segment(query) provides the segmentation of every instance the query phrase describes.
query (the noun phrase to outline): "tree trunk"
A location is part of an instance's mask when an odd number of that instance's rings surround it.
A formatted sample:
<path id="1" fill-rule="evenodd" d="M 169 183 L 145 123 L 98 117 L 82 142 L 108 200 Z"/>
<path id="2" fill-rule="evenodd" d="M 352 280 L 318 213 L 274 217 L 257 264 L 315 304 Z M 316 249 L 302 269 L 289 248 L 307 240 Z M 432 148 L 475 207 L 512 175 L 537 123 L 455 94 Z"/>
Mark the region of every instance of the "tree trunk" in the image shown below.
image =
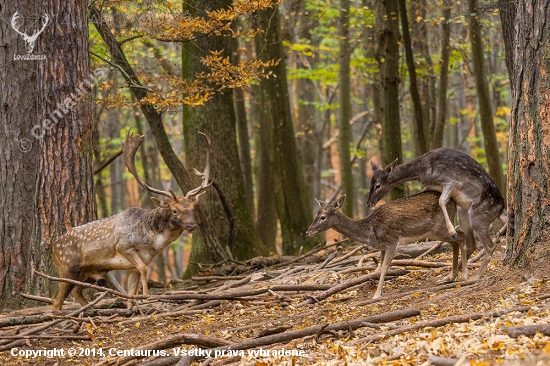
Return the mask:
<path id="1" fill-rule="evenodd" d="M 90 101 L 90 76 L 88 50 L 87 1 L 72 2 L 45 0 L 42 1 L 2 2 L 1 14 L 4 19 L 11 19 L 16 12 L 20 13 L 21 31 L 30 34 L 39 28 L 43 19 L 37 21 L 33 16 L 47 14 L 50 21 L 38 38 L 33 49 L 28 53 L 23 40 L 6 21 L 0 24 L 0 77 L 2 84 L 0 91 L 0 180 L 2 184 L 0 191 L 0 290 L 0 308 L 14 308 L 23 305 L 23 299 L 17 295 L 24 292 L 50 296 L 55 286 L 32 273 L 32 269 L 52 273 L 51 244 L 69 228 L 95 219 L 95 203 L 93 191 L 92 145 L 92 111 Z M 29 61 L 17 60 L 17 55 L 28 55 L 38 56 L 38 60 Z M 73 19 L 71 23 L 56 21 L 59 19 Z"/>
<path id="2" fill-rule="evenodd" d="M 409 74 L 410 84 L 410 92 L 414 110 L 414 121 L 410 122 L 411 128 L 411 137 L 413 148 L 414 156 L 417 157 L 427 152 L 428 148 L 424 132 L 424 120 L 421 101 L 418 87 L 416 70 L 412 47 L 411 39 L 409 29 L 409 24 L 407 15 L 406 0 L 398 0 L 400 18 L 406 57 L 406 61 Z"/>
<path id="3" fill-rule="evenodd" d="M 350 126 L 351 112 L 350 57 L 349 34 L 350 0 L 340 0 L 340 13 L 339 32 L 340 40 L 339 63 L 339 102 L 340 106 L 339 121 L 339 152 L 341 183 L 341 192 L 347 196 L 342 209 L 343 213 L 350 217 L 354 217 L 354 187 L 353 182 L 352 167 L 350 159 Z"/>
<path id="4" fill-rule="evenodd" d="M 281 226 L 284 254 L 295 254 L 302 247 L 306 250 L 314 246 L 320 239 L 306 237 L 305 233 L 312 220 L 311 206 L 308 198 L 301 167 L 298 157 L 289 99 L 283 48 L 279 28 L 280 24 L 278 8 L 271 9 L 257 12 L 258 23 L 265 32 L 256 37 L 256 44 L 257 56 L 261 61 L 276 60 L 281 61 L 272 69 L 275 76 L 261 81 L 260 86 L 263 95 L 265 116 L 264 121 L 270 130 L 270 167 L 271 167 L 278 214 Z"/>
<path id="5" fill-rule="evenodd" d="M 508 246 L 505 262 L 512 265 L 536 265 L 541 268 L 547 268 L 549 259 L 548 242 L 550 235 L 550 159 L 550 65 L 549 59 L 550 49 L 550 0 L 527 0 L 518 3 L 518 14 L 515 25 L 517 33 L 514 57 L 515 72 L 510 132 L 508 176 Z"/>
<path id="6" fill-rule="evenodd" d="M 451 24 L 450 26 L 451 9 L 452 5 L 450 0 L 443 0 L 443 7 L 442 38 L 440 69 L 440 77 L 438 97 L 437 117 L 434 126 L 433 131 L 431 131 L 432 136 L 431 149 L 435 148 L 442 147 L 447 115 L 447 94 L 449 71 L 449 62 L 451 49 L 450 42 Z"/>
<path id="7" fill-rule="evenodd" d="M 484 49 L 481 34 L 481 26 L 478 16 L 478 0 L 468 0 L 468 11 L 469 33 L 472 46 L 472 56 L 473 70 L 478 100 L 480 121 L 483 135 L 485 150 L 489 173 L 499 189 L 503 197 L 506 197 L 506 188 L 505 186 L 494 126 L 491 100 L 488 83 L 484 54 Z"/>
<path id="8" fill-rule="evenodd" d="M 383 66 L 384 106 L 384 118 L 382 124 L 381 153 L 381 159 L 384 166 L 388 165 L 396 159 L 398 159 L 398 163 L 403 163 L 401 139 L 401 133 L 398 90 L 399 82 L 399 51 L 398 40 L 399 36 L 398 15 L 398 9 L 397 0 L 387 0 L 385 11 L 386 16 L 382 42 L 382 49 L 384 61 Z M 404 197 L 405 192 L 401 184 L 390 191 L 389 195 L 391 200 Z"/>
<path id="9" fill-rule="evenodd" d="M 215 94 L 204 106 L 184 107 L 184 131 L 185 145 L 188 167 L 203 167 L 205 162 L 204 144 L 199 132 L 206 132 L 212 140 L 211 179 L 215 184 L 201 199 L 201 204 L 205 206 L 209 212 L 216 213 L 210 217 L 214 225 L 216 233 L 222 244 L 230 248 L 234 256 L 239 259 L 245 259 L 268 252 L 262 243 L 255 229 L 250 211 L 248 209 L 244 182 L 238 152 L 236 130 L 236 118 L 233 103 L 233 94 L 230 89 Z M 231 57 L 232 37 L 211 35 L 207 37 L 201 37 L 193 42 L 184 45 L 185 55 L 183 77 L 191 79 L 201 72 L 210 72 L 201 62 L 201 58 L 206 56 L 212 51 L 221 51 L 221 57 Z M 197 0 L 188 3 L 188 11 L 195 17 L 207 17 L 206 11 L 226 8 L 232 4 L 231 0 Z M 193 239 L 193 246 L 201 245 L 199 238 Z M 201 258 L 192 257 L 191 262 L 202 262 Z"/>
<path id="10" fill-rule="evenodd" d="M 515 19 L 517 12 L 517 6 L 515 1 L 503 0 L 498 0 L 499 13 L 501 21 L 501 25 L 505 49 L 505 59 L 510 79 L 510 84 L 513 88 L 515 84 L 512 80 L 514 76 L 514 32 L 516 31 L 515 26 Z"/>

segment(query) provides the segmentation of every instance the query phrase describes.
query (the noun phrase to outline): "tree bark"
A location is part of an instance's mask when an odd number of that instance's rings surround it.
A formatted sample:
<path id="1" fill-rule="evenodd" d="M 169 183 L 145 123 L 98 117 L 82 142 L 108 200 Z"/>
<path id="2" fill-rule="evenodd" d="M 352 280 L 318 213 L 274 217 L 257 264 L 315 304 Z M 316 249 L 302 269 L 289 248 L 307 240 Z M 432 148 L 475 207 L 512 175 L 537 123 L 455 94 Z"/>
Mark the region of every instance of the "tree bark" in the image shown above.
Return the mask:
<path id="1" fill-rule="evenodd" d="M 506 186 L 505 186 L 494 126 L 491 99 L 488 85 L 483 43 L 481 35 L 481 26 L 478 16 L 478 0 L 468 0 L 468 12 L 469 34 L 472 47 L 472 56 L 473 72 L 475 81 L 478 100 L 480 122 L 483 135 L 485 150 L 489 173 L 499 189 L 504 198 L 506 195 Z"/>
<path id="2" fill-rule="evenodd" d="M 350 0 L 340 0 L 340 11 L 339 32 L 340 40 L 339 63 L 339 102 L 340 106 L 339 121 L 339 153 L 341 184 L 341 192 L 347 196 L 341 211 L 349 217 L 354 217 L 354 193 L 352 167 L 350 153 L 350 130 L 351 108 L 350 63 L 349 29 L 350 9 Z"/>
<path id="3" fill-rule="evenodd" d="M 443 0 L 443 6 L 442 39 L 440 69 L 440 77 L 438 97 L 437 117 L 434 126 L 433 131 L 431 131 L 432 139 L 430 146 L 432 149 L 435 148 L 442 147 L 446 122 L 447 112 L 447 94 L 449 71 L 450 52 L 451 52 L 450 42 L 451 24 L 450 26 L 451 9 L 452 5 L 450 0 Z"/>
<path id="4" fill-rule="evenodd" d="M 283 48 L 279 30 L 280 24 L 278 8 L 271 9 L 257 12 L 258 23 L 265 32 L 256 37 L 256 44 L 257 56 L 261 61 L 276 60 L 281 61 L 272 69 L 275 76 L 261 81 L 260 86 L 263 96 L 265 117 L 263 121 L 270 130 L 270 144 L 269 156 L 278 215 L 281 227 L 283 246 L 283 254 L 290 254 L 297 253 L 300 248 L 307 250 L 315 245 L 319 239 L 306 237 L 305 233 L 312 220 L 311 206 L 309 201 L 300 163 L 298 157 L 289 98 Z"/>
<path id="5" fill-rule="evenodd" d="M 514 55 L 515 75 L 514 82 L 509 145 L 508 186 L 508 223 L 507 240 L 508 244 L 505 263 L 522 266 L 532 264 L 547 267 L 549 252 L 543 250 L 534 255 L 537 248 L 542 249 L 547 246 L 550 230 L 548 224 L 550 220 L 550 57 L 550 0 L 527 0 L 518 3 L 516 22 L 517 36 Z"/>
<path id="6" fill-rule="evenodd" d="M 93 191 L 92 145 L 92 111 L 90 101 L 90 77 L 88 50 L 87 1 L 67 2 L 55 0 L 3 2 L 0 13 L 4 19 L 10 19 L 17 11 L 21 16 L 21 31 L 29 34 L 41 27 L 41 20 L 32 17 L 48 14 L 49 21 L 30 54 L 44 55 L 45 59 L 29 61 L 15 60 L 14 55 L 27 55 L 24 41 L 7 22 L 0 22 L 0 76 L 2 83 L 0 90 L 0 178 L 2 185 L 0 192 L 0 287 L 0 308 L 14 308 L 23 305 L 23 299 L 17 295 L 22 292 L 50 295 L 55 286 L 34 275 L 32 269 L 52 273 L 51 244 L 69 228 L 95 219 L 95 203 Z M 59 19 L 73 19 L 71 23 L 56 21 Z"/>
<path id="7" fill-rule="evenodd" d="M 412 49 L 412 45 L 407 14 L 406 1 L 404 0 L 398 0 L 399 9 L 399 13 L 401 21 L 401 26 L 406 57 L 406 61 L 409 75 L 410 87 L 409 89 L 414 109 L 414 121 L 410 122 L 411 130 L 411 138 L 415 157 L 422 155 L 428 151 L 427 143 L 424 132 L 424 120 L 421 101 L 418 87 L 415 63 Z"/>
<path id="8" fill-rule="evenodd" d="M 184 131 L 185 145 L 188 167 L 202 167 L 205 163 L 204 145 L 199 132 L 206 132 L 212 139 L 211 176 L 214 186 L 201 199 L 201 204 L 214 214 L 211 219 L 221 243 L 230 248 L 234 256 L 239 259 L 247 259 L 257 255 L 269 254 L 255 230 L 251 214 L 248 208 L 243 177 L 238 152 L 236 130 L 236 117 L 233 102 L 233 94 L 230 89 L 216 93 L 204 106 L 184 107 Z M 192 79 L 200 72 L 210 72 L 200 60 L 212 51 L 221 51 L 221 57 L 231 57 L 232 37 L 211 35 L 207 37 L 200 37 L 193 42 L 184 45 L 185 55 L 183 73 L 184 78 Z M 197 0 L 188 2 L 186 8 L 192 16 L 207 19 L 207 11 L 227 8 L 232 4 L 232 0 Z M 193 238 L 193 246 L 201 246 L 200 238 Z M 191 256 L 190 262 L 202 262 L 201 258 Z"/>
<path id="9" fill-rule="evenodd" d="M 510 79 L 510 84 L 513 88 L 515 84 L 513 81 L 514 73 L 514 43 L 515 21 L 517 10 L 516 2 L 507 0 L 498 0 L 499 13 L 501 21 L 501 25 L 505 49 L 505 59 Z"/>
<path id="10" fill-rule="evenodd" d="M 399 81 L 399 51 L 398 40 L 399 36 L 398 15 L 398 7 L 397 0 L 387 0 L 385 10 L 386 16 L 382 42 L 382 51 L 384 60 L 382 73 L 383 75 L 384 99 L 384 118 L 382 124 L 381 153 L 381 159 L 384 166 L 388 165 L 396 159 L 398 159 L 398 163 L 403 163 L 401 136 L 398 89 Z M 389 196 L 391 200 L 404 197 L 405 192 L 401 184 L 390 191 Z"/>

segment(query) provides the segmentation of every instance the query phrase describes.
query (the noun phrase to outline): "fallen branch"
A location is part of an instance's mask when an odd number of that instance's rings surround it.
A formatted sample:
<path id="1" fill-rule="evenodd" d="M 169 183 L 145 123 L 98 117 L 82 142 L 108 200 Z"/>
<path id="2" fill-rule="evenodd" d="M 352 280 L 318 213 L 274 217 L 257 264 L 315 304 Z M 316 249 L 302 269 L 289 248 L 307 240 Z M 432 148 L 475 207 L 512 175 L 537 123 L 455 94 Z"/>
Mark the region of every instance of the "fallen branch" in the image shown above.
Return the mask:
<path id="1" fill-rule="evenodd" d="M 247 278 L 247 276 L 193 276 L 192 279 L 194 281 L 222 281 L 241 280 Z"/>
<path id="2" fill-rule="evenodd" d="M 66 320 L 62 319 L 57 319 L 38 327 L 30 329 L 19 334 L 19 336 L 25 336 L 37 333 Z M 83 312 L 87 309 L 95 305 L 106 296 L 107 292 L 103 292 L 93 301 L 77 310 L 67 315 L 70 316 L 75 316 Z M 9 343 L 5 341 L 0 341 L 0 352 L 5 351 L 18 346 L 26 344 L 26 340 L 17 340 L 13 342 Z"/>
<path id="3" fill-rule="evenodd" d="M 538 325 L 520 326 L 507 326 L 501 327 L 501 330 L 507 333 L 509 337 L 516 338 L 522 335 L 527 336 L 534 336 L 538 332 L 550 337 L 550 324 L 536 324 Z"/>
<path id="4" fill-rule="evenodd" d="M 332 262 L 331 265 L 333 265 L 341 262 L 352 256 L 357 252 L 361 250 L 366 247 L 367 247 L 366 244 L 362 244 L 360 245 L 348 253 Z"/>
<path id="5" fill-rule="evenodd" d="M 20 295 L 21 297 L 36 301 L 43 302 L 51 304 L 53 304 L 53 299 L 46 297 L 39 296 L 22 293 L 20 293 Z"/>
<path id="6" fill-rule="evenodd" d="M 13 339 L 11 340 L 20 339 L 45 339 L 49 340 L 53 339 L 53 340 L 57 339 L 72 340 L 93 340 L 88 336 L 66 335 L 30 335 L 24 336 L 20 335 L 6 336 L 2 335 L 4 336 L 0 336 L 0 339 Z M 81 321 L 82 321 L 86 319 L 81 319 Z"/>
<path id="7" fill-rule="evenodd" d="M 486 313 L 482 312 L 453 316 L 422 322 L 415 324 L 394 329 L 354 340 L 350 343 L 355 345 L 359 344 L 376 342 L 383 338 L 392 336 L 429 327 L 435 328 L 444 326 L 453 323 L 463 323 L 476 320 L 487 317 L 499 317 L 515 311 L 520 312 L 527 312 L 532 306 L 523 306 L 512 308 L 491 311 Z"/>
<path id="8" fill-rule="evenodd" d="M 455 366 L 459 360 L 459 359 L 452 358 L 448 358 L 436 356 L 429 356 L 428 360 L 430 365 L 435 366 Z M 465 364 L 469 364 L 468 362 Z"/>
<path id="9" fill-rule="evenodd" d="M 378 279 L 380 275 L 380 272 L 375 272 L 369 274 L 352 279 L 332 287 L 329 289 L 315 296 L 311 296 L 307 299 L 295 306 L 300 307 L 315 302 L 319 302 L 324 299 L 349 288 L 366 282 L 370 280 Z M 409 271 L 401 270 L 391 270 L 387 272 L 387 276 L 398 276 L 405 275 L 409 273 Z"/>
<path id="10" fill-rule="evenodd" d="M 423 257 L 428 255 L 430 253 L 439 248 L 443 242 L 444 241 L 439 241 L 429 249 L 423 253 L 418 256 L 417 259 L 419 259 Z"/>

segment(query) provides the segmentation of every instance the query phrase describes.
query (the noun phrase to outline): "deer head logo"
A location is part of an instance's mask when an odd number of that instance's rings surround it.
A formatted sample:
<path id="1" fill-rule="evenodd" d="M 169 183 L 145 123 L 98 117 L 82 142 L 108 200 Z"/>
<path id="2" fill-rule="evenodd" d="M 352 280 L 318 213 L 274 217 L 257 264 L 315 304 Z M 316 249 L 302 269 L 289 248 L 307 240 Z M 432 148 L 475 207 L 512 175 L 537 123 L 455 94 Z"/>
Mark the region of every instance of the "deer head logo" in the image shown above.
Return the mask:
<path id="1" fill-rule="evenodd" d="M 11 26 L 18 34 L 22 36 L 26 44 L 27 53 L 29 54 L 33 51 L 36 41 L 38 37 L 43 31 L 49 22 L 49 17 L 46 13 L 40 18 L 41 20 L 42 28 L 39 30 L 35 30 L 33 34 L 29 36 L 26 32 L 26 28 L 23 33 L 19 29 L 21 25 L 19 22 L 21 16 L 17 11 L 13 16 L 11 20 Z"/>

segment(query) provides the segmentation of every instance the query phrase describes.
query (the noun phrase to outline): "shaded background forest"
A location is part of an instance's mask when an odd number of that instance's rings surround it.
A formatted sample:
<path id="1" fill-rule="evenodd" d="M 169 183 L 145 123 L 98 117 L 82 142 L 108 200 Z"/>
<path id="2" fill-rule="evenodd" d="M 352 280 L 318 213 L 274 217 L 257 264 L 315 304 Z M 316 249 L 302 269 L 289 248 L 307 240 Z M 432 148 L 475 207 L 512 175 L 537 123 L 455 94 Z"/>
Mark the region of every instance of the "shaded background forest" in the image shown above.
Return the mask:
<path id="1" fill-rule="evenodd" d="M 464 151 L 488 168 L 490 151 L 484 139 L 480 103 L 489 109 L 491 126 L 496 137 L 497 159 L 501 166 L 500 176 L 490 173 L 503 189 L 506 164 L 511 94 L 498 8 L 491 2 L 476 4 L 480 38 L 488 100 L 480 100 L 476 87 L 476 71 L 472 46 L 471 13 L 468 2 L 434 1 L 387 1 L 386 6 L 405 6 L 406 12 L 393 12 L 378 1 L 337 1 L 294 0 L 281 2 L 278 7 L 240 16 L 231 24 L 233 37 L 226 31 L 207 37 L 192 35 L 181 41 L 154 18 L 168 13 L 203 15 L 200 10 L 230 5 L 230 1 L 197 1 L 184 4 L 184 11 L 158 3 L 112 4 L 101 9 L 101 20 L 118 40 L 129 63 L 147 86 L 156 90 L 148 102 L 161 112 L 163 124 L 174 151 L 188 169 L 201 166 L 201 148 L 196 131 L 214 131 L 214 155 L 227 157 L 214 164 L 214 181 L 227 192 L 210 191 L 207 204 L 218 238 L 230 248 L 237 259 L 244 259 L 256 254 L 295 254 L 316 244 L 320 238 L 306 239 L 304 233 L 317 206 L 313 198 L 328 199 L 339 193 L 346 193 L 350 204 L 345 211 L 357 218 L 370 214 L 365 202 L 368 194 L 369 160 L 384 165 L 394 160 L 405 162 L 433 148 L 444 146 Z M 127 129 L 146 135 L 146 140 L 140 151 L 143 176 L 151 186 L 176 189 L 177 183 L 160 155 L 146 117 L 130 92 L 121 70 L 105 62 L 111 59 L 110 51 L 97 28 L 89 27 L 92 67 L 110 66 L 108 77 L 94 87 L 94 166 L 99 166 L 119 151 Z M 126 172 L 121 159 L 116 159 L 94 176 L 98 218 L 106 217 L 132 206 L 152 207 L 148 196 Z M 200 61 L 213 50 L 218 57 L 229 56 L 232 64 L 242 66 L 240 81 L 230 75 L 220 75 L 212 82 L 212 100 L 198 87 L 197 94 L 182 97 L 174 83 L 176 79 L 192 80 L 199 71 L 215 74 L 216 67 Z M 191 245 L 191 235 L 184 235 L 157 258 L 152 277 L 166 282 L 167 277 L 178 278 L 184 273 L 184 244 Z M 277 60 L 279 65 L 243 66 L 242 62 L 251 62 Z M 395 196 L 411 193 L 421 188 L 412 182 Z M 295 168 L 303 175 L 303 181 L 286 182 Z M 254 225 L 240 230 L 227 224 L 231 220 Z M 290 167 L 275 167 L 280 163 L 274 154 L 295 165 Z M 203 253 L 195 253 L 193 263 L 209 260 Z M 221 170 L 229 167 L 242 177 L 235 177 Z M 249 213 L 236 213 L 245 206 Z M 242 89 L 239 84 L 252 84 Z M 233 180 L 232 189 L 226 180 Z"/>

